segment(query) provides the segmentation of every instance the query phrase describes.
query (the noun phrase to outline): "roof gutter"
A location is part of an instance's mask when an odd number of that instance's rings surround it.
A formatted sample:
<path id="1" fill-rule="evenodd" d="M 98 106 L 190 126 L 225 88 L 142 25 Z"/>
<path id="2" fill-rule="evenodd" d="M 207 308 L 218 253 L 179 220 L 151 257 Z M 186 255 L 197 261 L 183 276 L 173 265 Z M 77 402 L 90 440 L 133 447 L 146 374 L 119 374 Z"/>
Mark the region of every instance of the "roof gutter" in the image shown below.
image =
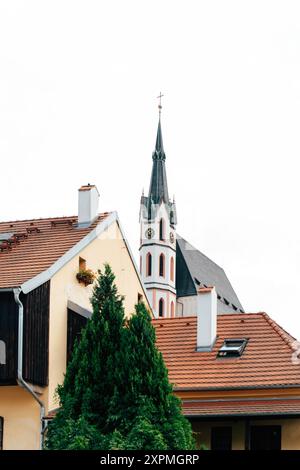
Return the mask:
<path id="1" fill-rule="evenodd" d="M 24 308 L 20 298 L 21 289 L 19 288 L 12 289 L 14 296 L 15 301 L 18 306 L 18 354 L 17 377 L 17 381 L 19 385 L 29 392 L 39 405 L 40 407 L 40 449 L 44 448 L 43 447 L 44 425 L 43 419 L 45 415 L 45 409 L 44 404 L 30 386 L 24 379 L 22 374 L 23 366 L 23 344 L 24 322 Z"/>

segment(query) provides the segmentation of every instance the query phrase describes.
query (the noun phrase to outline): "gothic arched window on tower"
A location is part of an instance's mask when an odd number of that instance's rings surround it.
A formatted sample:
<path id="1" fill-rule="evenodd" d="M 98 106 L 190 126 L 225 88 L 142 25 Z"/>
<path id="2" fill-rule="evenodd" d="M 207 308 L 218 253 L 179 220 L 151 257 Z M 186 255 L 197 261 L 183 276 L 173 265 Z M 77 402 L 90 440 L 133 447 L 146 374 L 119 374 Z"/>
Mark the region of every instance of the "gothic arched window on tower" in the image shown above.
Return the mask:
<path id="1" fill-rule="evenodd" d="M 171 301 L 171 317 L 174 317 L 175 316 L 174 307 L 174 303 L 175 302 Z"/>
<path id="2" fill-rule="evenodd" d="M 173 281 L 174 281 L 174 259 L 175 258 L 171 257 L 170 262 L 170 280 Z"/>
<path id="3" fill-rule="evenodd" d="M 165 275 L 165 257 L 163 253 L 161 255 L 160 253 L 159 260 L 159 276 L 160 276 L 164 277 Z"/>
<path id="4" fill-rule="evenodd" d="M 160 298 L 159 303 L 159 317 L 163 317 L 164 315 L 164 299 L 162 298 Z"/>
<path id="5" fill-rule="evenodd" d="M 159 239 L 162 241 L 166 240 L 165 239 L 165 223 L 163 218 L 161 218 L 159 224 Z"/>
<path id="6" fill-rule="evenodd" d="M 147 276 L 151 276 L 152 274 L 152 255 L 149 253 L 147 253 L 146 260 L 146 274 Z"/>

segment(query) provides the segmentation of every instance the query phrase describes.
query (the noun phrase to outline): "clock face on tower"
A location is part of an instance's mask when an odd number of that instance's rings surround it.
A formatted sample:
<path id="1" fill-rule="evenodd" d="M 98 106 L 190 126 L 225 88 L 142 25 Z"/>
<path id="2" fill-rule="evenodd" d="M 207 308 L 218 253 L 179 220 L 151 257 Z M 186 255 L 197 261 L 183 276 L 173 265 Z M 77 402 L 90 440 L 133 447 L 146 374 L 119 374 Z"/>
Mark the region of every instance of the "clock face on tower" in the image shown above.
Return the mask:
<path id="1" fill-rule="evenodd" d="M 152 228 L 148 228 L 145 233 L 146 238 L 150 239 L 153 238 L 154 234 L 154 230 Z"/>
<path id="2" fill-rule="evenodd" d="M 173 232 L 170 232 L 170 241 L 173 245 L 174 241 L 174 236 Z"/>

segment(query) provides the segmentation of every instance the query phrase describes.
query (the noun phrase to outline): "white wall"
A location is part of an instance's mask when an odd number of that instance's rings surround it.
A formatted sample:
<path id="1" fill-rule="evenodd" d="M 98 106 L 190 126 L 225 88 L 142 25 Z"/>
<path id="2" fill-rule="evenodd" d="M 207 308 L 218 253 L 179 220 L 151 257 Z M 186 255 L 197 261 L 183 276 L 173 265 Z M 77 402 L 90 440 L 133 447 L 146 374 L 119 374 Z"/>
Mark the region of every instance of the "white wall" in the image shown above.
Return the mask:
<path id="1" fill-rule="evenodd" d="M 176 316 L 196 316 L 197 312 L 197 295 L 193 295 L 195 296 L 191 296 L 179 297 L 177 299 L 177 303 Z"/>
<path id="2" fill-rule="evenodd" d="M 141 268 L 140 273 L 146 288 L 148 290 L 152 308 L 156 317 L 158 314 L 158 303 L 160 298 L 163 298 L 165 303 L 165 316 L 170 316 L 171 310 L 170 306 L 172 301 L 174 302 L 174 314 L 176 311 L 176 292 L 175 288 L 176 278 L 176 231 L 170 226 L 169 221 L 168 213 L 164 204 L 159 207 L 154 222 L 149 224 L 148 220 L 143 218 L 143 210 L 141 207 L 140 232 L 141 241 L 140 254 L 140 264 Z M 165 258 L 165 267 L 164 276 L 159 276 L 159 258 L 162 253 Z M 152 269 L 151 276 L 147 276 L 147 255 L 149 252 L 152 257 Z M 164 240 L 159 240 L 159 231 L 161 217 L 164 221 Z M 172 281 L 170 277 L 170 269 L 171 257 L 174 261 L 174 276 Z M 153 236 L 149 239 L 147 236 L 147 231 L 149 228 L 153 230 Z M 172 244 L 170 233 L 173 237 L 173 242 Z"/>

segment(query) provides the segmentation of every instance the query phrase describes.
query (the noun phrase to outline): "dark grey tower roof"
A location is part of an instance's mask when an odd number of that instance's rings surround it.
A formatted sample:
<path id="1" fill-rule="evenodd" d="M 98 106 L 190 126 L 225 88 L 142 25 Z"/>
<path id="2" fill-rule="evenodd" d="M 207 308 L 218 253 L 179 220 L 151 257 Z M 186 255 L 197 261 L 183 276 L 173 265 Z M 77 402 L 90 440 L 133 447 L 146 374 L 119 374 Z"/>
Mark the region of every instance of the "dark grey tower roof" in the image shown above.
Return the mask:
<path id="1" fill-rule="evenodd" d="M 169 203 L 169 199 L 166 173 L 165 162 L 166 156 L 164 151 L 161 127 L 161 122 L 159 118 L 156 141 L 155 149 L 152 155 L 153 162 L 151 178 L 150 186 L 149 191 L 149 200 L 152 200 L 152 203 L 159 204 L 162 200 L 167 204 Z"/>
<path id="2" fill-rule="evenodd" d="M 169 198 L 167 180 L 165 163 L 166 157 L 164 150 L 163 143 L 160 116 L 159 119 L 154 153 L 152 153 L 152 158 L 153 162 L 149 193 L 148 197 L 142 195 L 141 200 L 142 211 L 141 214 L 150 220 L 154 219 L 162 201 L 165 205 L 169 215 L 170 224 L 174 227 L 177 223 L 177 218 L 175 201 L 171 202 Z"/>
<path id="3" fill-rule="evenodd" d="M 177 234 L 176 267 L 176 283 L 177 297 L 181 297 L 195 295 L 199 286 L 215 286 L 218 296 L 218 313 L 244 312 L 243 308 L 232 286 L 223 269 Z"/>

